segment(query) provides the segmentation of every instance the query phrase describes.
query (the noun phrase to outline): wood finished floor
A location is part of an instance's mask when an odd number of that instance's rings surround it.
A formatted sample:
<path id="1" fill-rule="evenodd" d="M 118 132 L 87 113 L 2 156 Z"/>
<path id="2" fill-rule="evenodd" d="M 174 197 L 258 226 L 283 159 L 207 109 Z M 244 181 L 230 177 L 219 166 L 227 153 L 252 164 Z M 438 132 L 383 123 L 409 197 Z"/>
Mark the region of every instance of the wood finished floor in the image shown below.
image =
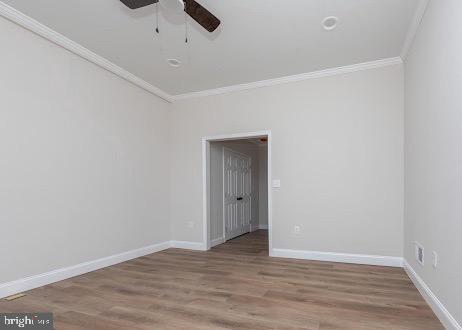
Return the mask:
<path id="1" fill-rule="evenodd" d="M 402 269 L 273 258 L 267 256 L 267 232 L 261 230 L 251 234 L 242 236 L 205 252 L 170 249 L 30 291 L 25 297 L 9 302 L 0 300 L 0 312 L 54 312 L 56 329 L 125 329 L 300 329 L 395 329 L 444 329 Z"/>

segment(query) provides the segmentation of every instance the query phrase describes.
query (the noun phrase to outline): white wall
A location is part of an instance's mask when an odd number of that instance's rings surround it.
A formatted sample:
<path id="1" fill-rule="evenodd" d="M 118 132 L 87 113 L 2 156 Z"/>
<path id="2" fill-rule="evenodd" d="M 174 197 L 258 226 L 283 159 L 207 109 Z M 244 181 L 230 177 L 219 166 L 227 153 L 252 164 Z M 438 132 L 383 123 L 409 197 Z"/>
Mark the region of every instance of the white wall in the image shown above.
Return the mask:
<path id="1" fill-rule="evenodd" d="M 461 40 L 462 22 L 462 2 L 458 0 L 437 0 L 430 3 L 406 62 L 405 145 L 405 258 L 455 318 L 462 324 L 462 246 L 461 242 L 462 224 L 462 78 L 462 44 Z M 414 259 L 414 241 L 423 245 L 426 253 L 425 266 L 420 266 Z M 432 268 L 432 251 L 437 251 L 439 258 L 438 269 Z"/>
<path id="2" fill-rule="evenodd" d="M 388 67 L 258 89 L 180 101 L 173 104 L 171 137 L 173 143 L 172 156 L 171 209 L 174 240 L 202 242 L 202 168 L 201 137 L 221 134 L 271 130 L 273 139 L 273 177 L 281 179 L 282 187 L 273 191 L 273 248 L 280 248 L 394 256 L 402 256 L 403 234 L 403 73 L 402 64 Z M 301 226 L 301 235 L 295 235 L 292 228 L 296 225 Z M 194 221 L 194 228 L 188 228 L 187 221 Z"/>
<path id="3" fill-rule="evenodd" d="M 169 240 L 170 236 L 169 218 L 168 105 L 156 97 L 67 51 L 0 17 L 0 225 L 1 229 L 0 250 L 0 283 L 40 273 Z"/>
<path id="4" fill-rule="evenodd" d="M 260 145 L 258 149 L 259 157 L 259 204 L 259 225 L 263 227 L 268 227 L 268 149 L 266 145 Z"/>
<path id="5" fill-rule="evenodd" d="M 228 141 L 226 142 L 214 142 L 210 143 L 210 227 L 211 240 L 224 237 L 223 230 L 223 147 L 226 147 L 251 157 L 252 181 L 252 196 L 251 225 L 254 229 L 258 225 L 259 211 L 259 163 L 258 146 L 252 143 L 243 141 Z"/>
<path id="6" fill-rule="evenodd" d="M 0 103 L 0 222 L 7 232 L 0 241 L 0 251 L 10 251 L 0 255 L 0 265 L 15 265 L 1 268 L 0 283 L 172 239 L 180 241 L 202 242 L 202 191 L 201 137 L 217 134 L 271 130 L 273 135 L 273 177 L 281 179 L 282 187 L 273 191 L 273 244 L 275 248 L 397 256 L 402 256 L 403 230 L 403 71 L 400 65 L 253 90 L 181 101 L 171 106 L 131 84 L 4 19 L 0 19 L 1 62 Z M 293 233 L 294 225 L 302 227 L 300 236 Z"/>

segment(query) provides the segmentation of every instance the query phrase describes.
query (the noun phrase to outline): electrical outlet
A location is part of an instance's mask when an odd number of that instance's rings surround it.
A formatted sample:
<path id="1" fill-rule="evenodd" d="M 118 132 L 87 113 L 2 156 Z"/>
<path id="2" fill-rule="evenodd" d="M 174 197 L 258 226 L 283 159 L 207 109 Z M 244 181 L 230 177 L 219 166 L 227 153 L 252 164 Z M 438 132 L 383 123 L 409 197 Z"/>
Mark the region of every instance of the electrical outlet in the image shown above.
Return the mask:
<path id="1" fill-rule="evenodd" d="M 273 179 L 275 180 L 272 180 L 272 187 L 275 188 L 280 188 L 281 186 L 281 180 L 277 179 Z"/>
<path id="2" fill-rule="evenodd" d="M 437 268 L 438 259 L 438 255 L 436 251 L 433 251 L 433 259 L 432 264 L 433 268 L 437 269 L 435 268 Z"/>
<path id="3" fill-rule="evenodd" d="M 294 226 L 294 234 L 298 234 L 296 235 L 300 234 L 301 231 L 300 226 Z"/>
<path id="4" fill-rule="evenodd" d="M 187 222 L 188 228 L 194 228 L 194 222 L 193 221 L 189 221 Z"/>
<path id="5" fill-rule="evenodd" d="M 417 242 L 415 242 L 415 257 L 417 262 L 422 266 L 424 266 L 424 255 L 425 257 L 424 251 L 424 247 L 420 244 Z"/>

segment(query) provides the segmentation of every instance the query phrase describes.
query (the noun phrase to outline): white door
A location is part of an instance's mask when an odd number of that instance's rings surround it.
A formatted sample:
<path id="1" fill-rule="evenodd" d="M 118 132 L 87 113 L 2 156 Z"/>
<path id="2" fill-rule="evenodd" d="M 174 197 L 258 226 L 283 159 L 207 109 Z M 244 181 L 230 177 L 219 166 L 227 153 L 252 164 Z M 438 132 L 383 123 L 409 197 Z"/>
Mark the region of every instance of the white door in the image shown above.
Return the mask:
<path id="1" fill-rule="evenodd" d="M 223 170 L 224 206 L 223 211 L 224 221 L 225 241 L 243 234 L 250 232 L 251 214 L 251 197 L 252 193 L 251 170 L 251 158 L 227 148 L 223 148 Z"/>

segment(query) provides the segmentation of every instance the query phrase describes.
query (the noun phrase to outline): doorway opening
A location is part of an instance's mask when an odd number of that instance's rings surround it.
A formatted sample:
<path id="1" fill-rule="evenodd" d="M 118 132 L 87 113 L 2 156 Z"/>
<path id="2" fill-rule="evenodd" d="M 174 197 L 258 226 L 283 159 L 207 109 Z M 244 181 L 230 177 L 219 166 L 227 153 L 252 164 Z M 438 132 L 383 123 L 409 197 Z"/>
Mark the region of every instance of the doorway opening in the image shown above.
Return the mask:
<path id="1" fill-rule="evenodd" d="M 272 243 L 271 152 L 271 131 L 266 131 L 258 132 L 204 137 L 202 142 L 203 148 L 203 229 L 204 245 L 207 250 L 227 242 L 238 243 L 251 249 L 267 247 L 267 252 L 271 251 Z M 253 240 L 260 242 L 253 245 L 248 243 Z"/>

